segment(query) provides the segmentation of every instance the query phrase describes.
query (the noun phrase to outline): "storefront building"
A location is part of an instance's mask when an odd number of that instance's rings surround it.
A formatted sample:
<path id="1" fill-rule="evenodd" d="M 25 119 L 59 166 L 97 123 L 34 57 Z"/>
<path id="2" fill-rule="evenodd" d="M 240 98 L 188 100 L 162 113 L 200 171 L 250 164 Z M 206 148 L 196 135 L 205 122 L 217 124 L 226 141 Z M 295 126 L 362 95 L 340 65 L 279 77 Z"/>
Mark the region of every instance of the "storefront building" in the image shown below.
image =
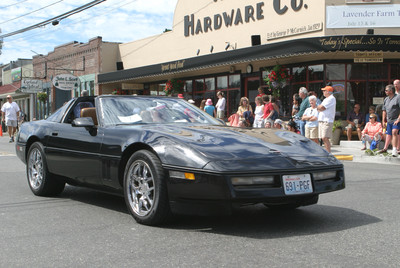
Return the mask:
<path id="1" fill-rule="evenodd" d="M 46 103 L 37 101 L 38 112 L 37 119 L 41 119 L 62 105 L 73 97 L 80 96 L 83 90 L 88 90 L 90 95 L 98 95 L 102 93 L 98 86 L 97 79 L 97 75 L 102 72 L 109 72 L 116 69 L 116 63 L 120 59 L 118 47 L 119 43 L 113 42 L 104 42 L 101 37 L 95 37 L 84 43 L 75 41 L 55 47 L 53 52 L 51 52 L 46 55 L 38 55 L 33 57 L 33 68 L 36 79 L 40 80 L 43 84 L 43 92 L 48 93 L 48 99 Z M 64 90 L 60 87 L 56 87 L 53 83 L 53 79 L 57 76 L 66 76 L 76 78 L 79 82 L 73 90 Z"/>
<path id="2" fill-rule="evenodd" d="M 0 96 L 0 107 L 7 101 L 6 98 L 10 94 L 12 97 L 14 102 L 16 102 L 20 108 L 21 112 L 26 116 L 26 120 L 31 120 L 34 116 L 34 107 L 33 103 L 34 101 L 34 97 L 32 93 L 26 92 L 23 88 L 25 81 L 32 79 L 33 75 L 33 68 L 31 59 L 18 59 L 0 67 L 1 71 Z"/>
<path id="3" fill-rule="evenodd" d="M 119 70 L 100 74 L 98 78 L 99 88 L 106 94 L 116 90 L 130 89 L 129 93 L 163 95 L 166 82 L 171 79 L 179 79 L 185 81 L 185 98 L 195 99 L 197 106 L 202 99 L 212 98 L 215 104 L 217 91 L 224 91 L 227 98 L 227 117 L 238 109 L 240 97 L 247 96 L 253 103 L 259 86 L 263 87 L 268 94 L 279 95 L 281 107 L 281 116 L 289 116 L 291 109 L 292 95 L 302 86 L 317 92 L 318 96 L 322 97 L 321 87 L 329 83 L 335 87 L 336 91 L 338 117 L 344 118 L 355 103 L 360 103 L 363 111 L 367 111 L 369 105 L 379 105 L 383 102 L 384 86 L 400 78 L 400 34 L 400 0 L 283 0 L 263 1 L 255 0 L 241 1 L 203 0 L 195 1 L 179 0 L 175 9 L 173 29 L 156 36 L 120 45 L 121 64 Z M 291 77 L 275 88 L 270 88 L 264 79 L 276 66 L 284 66 Z"/>

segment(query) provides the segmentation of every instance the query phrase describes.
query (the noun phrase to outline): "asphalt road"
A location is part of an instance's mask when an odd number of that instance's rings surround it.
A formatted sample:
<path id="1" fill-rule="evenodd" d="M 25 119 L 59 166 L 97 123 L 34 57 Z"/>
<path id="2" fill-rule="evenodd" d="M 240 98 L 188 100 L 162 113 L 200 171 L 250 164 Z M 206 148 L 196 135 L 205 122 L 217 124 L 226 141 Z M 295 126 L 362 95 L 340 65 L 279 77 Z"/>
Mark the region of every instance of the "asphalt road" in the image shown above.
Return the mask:
<path id="1" fill-rule="evenodd" d="M 0 267 L 279 267 L 397 267 L 400 260 L 400 210 L 399 205 L 400 179 L 398 166 L 365 164 L 345 162 L 347 188 L 342 191 L 321 195 L 319 204 L 287 212 L 274 212 L 261 205 L 242 208 L 229 217 L 199 217 L 179 216 L 169 225 L 162 227 L 150 227 L 137 224 L 128 213 L 123 198 L 80 188 L 68 186 L 59 198 L 36 197 L 31 193 L 26 181 L 24 165 L 13 155 L 13 148 L 2 142 L 0 149 Z"/>

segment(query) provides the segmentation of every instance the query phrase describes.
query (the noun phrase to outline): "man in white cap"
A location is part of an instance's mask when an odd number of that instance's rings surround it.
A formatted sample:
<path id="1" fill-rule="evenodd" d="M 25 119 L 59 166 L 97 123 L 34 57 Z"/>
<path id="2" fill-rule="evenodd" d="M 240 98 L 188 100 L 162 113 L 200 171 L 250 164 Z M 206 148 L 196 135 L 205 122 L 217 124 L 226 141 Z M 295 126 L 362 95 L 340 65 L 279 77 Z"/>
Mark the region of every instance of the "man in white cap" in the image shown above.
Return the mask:
<path id="1" fill-rule="evenodd" d="M 325 148 L 328 152 L 331 152 L 331 144 L 329 140 L 332 136 L 333 123 L 335 118 L 336 108 L 336 100 L 334 96 L 333 97 L 334 89 L 332 86 L 327 86 L 322 88 L 323 94 L 325 98 L 322 102 L 317 108 L 319 112 L 318 116 L 318 120 L 319 124 L 318 123 L 319 138 L 323 141 Z"/>
<path id="2" fill-rule="evenodd" d="M 4 103 L 1 109 L 2 115 L 2 121 L 6 123 L 8 134 L 9 132 L 10 139 L 10 143 L 15 141 L 14 138 L 15 133 L 18 122 L 17 120 L 18 120 L 20 109 L 17 103 L 16 103 L 12 101 L 12 96 L 8 94 L 7 98 L 7 102 Z"/>

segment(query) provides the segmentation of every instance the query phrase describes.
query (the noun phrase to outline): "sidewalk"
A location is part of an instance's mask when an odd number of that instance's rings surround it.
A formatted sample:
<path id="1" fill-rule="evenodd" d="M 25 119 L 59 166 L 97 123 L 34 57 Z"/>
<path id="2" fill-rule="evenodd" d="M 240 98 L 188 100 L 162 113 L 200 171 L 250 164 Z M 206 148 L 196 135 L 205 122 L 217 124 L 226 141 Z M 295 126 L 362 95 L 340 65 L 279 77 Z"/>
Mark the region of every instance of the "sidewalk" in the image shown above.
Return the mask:
<path id="1" fill-rule="evenodd" d="M 384 156 L 383 155 L 371 156 L 365 154 L 365 151 L 361 151 L 362 145 L 361 141 L 340 141 L 340 145 L 332 145 L 332 154 L 338 159 L 342 161 L 364 162 L 369 163 L 397 164 L 400 164 L 400 157 Z M 15 143 L 9 143 L 9 137 L 7 133 L 1 137 L 0 135 L 0 156 L 11 155 L 15 156 Z M 388 151 L 391 152 L 391 150 Z"/>
<path id="2" fill-rule="evenodd" d="M 3 133 L 3 136 L 0 136 L 0 156 L 9 155 L 16 155 L 15 150 L 15 142 L 11 143 L 9 143 L 10 138 L 9 137 L 7 133 Z"/>
<path id="3" fill-rule="evenodd" d="M 340 145 L 333 145 L 331 150 L 333 155 L 339 160 L 359 162 L 373 163 L 392 164 L 400 164 L 400 156 L 396 157 L 380 155 L 372 156 L 365 154 L 365 151 L 361 151 L 362 145 L 361 141 L 340 141 Z M 390 152 L 392 150 L 387 150 Z"/>

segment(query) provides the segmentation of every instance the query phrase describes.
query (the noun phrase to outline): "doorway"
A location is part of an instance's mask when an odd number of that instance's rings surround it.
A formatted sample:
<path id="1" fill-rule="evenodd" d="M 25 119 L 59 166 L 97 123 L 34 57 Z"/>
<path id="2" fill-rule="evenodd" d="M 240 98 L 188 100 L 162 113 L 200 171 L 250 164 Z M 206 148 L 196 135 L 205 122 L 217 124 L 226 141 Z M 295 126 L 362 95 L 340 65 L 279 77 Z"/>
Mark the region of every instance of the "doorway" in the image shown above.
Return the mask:
<path id="1" fill-rule="evenodd" d="M 256 105 L 255 103 L 255 99 L 258 94 L 258 89 L 260 85 L 260 77 L 256 76 L 258 77 L 246 77 L 245 80 L 245 96 L 247 96 L 249 100 L 251 106 L 252 106 L 254 112 L 254 110 Z"/>

